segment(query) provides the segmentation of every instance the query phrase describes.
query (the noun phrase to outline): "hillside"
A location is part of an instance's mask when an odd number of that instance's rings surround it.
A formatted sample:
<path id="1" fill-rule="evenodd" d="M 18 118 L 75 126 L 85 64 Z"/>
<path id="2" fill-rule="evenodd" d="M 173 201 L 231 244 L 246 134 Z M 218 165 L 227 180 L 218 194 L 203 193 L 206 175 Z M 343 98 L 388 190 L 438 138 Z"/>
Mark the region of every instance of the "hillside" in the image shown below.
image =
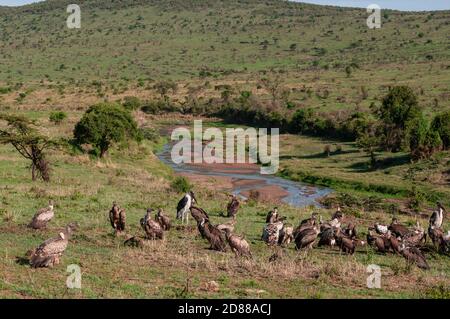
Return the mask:
<path id="1" fill-rule="evenodd" d="M 46 78 L 57 81 L 100 79 L 109 80 L 165 77 L 175 79 L 197 78 L 201 70 L 206 70 L 219 78 L 233 73 L 242 74 L 264 70 L 272 67 L 299 72 L 312 69 L 339 72 L 352 63 L 357 63 L 361 68 L 370 69 L 377 73 L 394 63 L 407 64 L 419 64 L 432 61 L 443 65 L 440 69 L 447 67 L 450 54 L 448 41 L 450 12 L 406 13 L 385 11 L 382 30 L 369 30 L 365 23 L 368 14 L 363 9 L 346 9 L 280 1 L 233 0 L 221 1 L 156 1 L 108 0 L 80 1 L 82 13 L 82 29 L 70 30 L 65 27 L 67 1 L 54 0 L 16 8 L 1 8 L 0 15 L 0 58 L 1 65 L 0 80 L 27 81 L 39 81 Z"/>

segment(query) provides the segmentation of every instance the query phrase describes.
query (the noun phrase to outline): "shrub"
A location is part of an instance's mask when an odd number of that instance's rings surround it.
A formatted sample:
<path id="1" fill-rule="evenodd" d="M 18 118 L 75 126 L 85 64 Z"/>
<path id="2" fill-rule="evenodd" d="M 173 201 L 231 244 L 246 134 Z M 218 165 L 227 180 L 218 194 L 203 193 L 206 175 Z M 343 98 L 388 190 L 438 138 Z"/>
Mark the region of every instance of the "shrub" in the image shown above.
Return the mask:
<path id="1" fill-rule="evenodd" d="M 172 104 L 167 100 L 157 100 L 155 101 L 150 101 L 141 107 L 141 109 L 144 113 L 151 114 L 155 114 L 153 115 L 160 114 L 170 112 L 178 112 L 181 110 L 173 104 Z"/>
<path id="2" fill-rule="evenodd" d="M 191 184 L 189 183 L 188 179 L 183 176 L 178 176 L 172 181 L 171 185 L 172 189 L 177 192 L 181 193 L 185 193 L 191 190 L 192 188 Z"/>
<path id="3" fill-rule="evenodd" d="M 122 103 L 123 107 L 127 109 L 128 110 L 135 110 L 140 108 L 142 103 L 138 97 L 137 97 L 128 96 L 124 98 L 124 102 Z"/>
<path id="4" fill-rule="evenodd" d="M 432 154 L 441 149 L 442 143 L 439 133 L 436 130 L 430 129 L 428 122 L 425 118 L 421 116 L 410 123 L 408 127 L 408 135 L 409 145 L 411 153 L 411 157 L 415 160 L 424 159 L 429 158 Z"/>
<path id="5" fill-rule="evenodd" d="M 379 118 L 383 121 L 385 132 L 385 139 L 384 144 L 386 150 L 395 151 L 399 151 L 402 147 L 405 135 L 405 130 L 409 122 L 415 119 L 421 115 L 421 111 L 418 105 L 418 100 L 416 95 L 412 90 L 412 89 L 406 86 L 398 86 L 390 89 L 388 94 L 383 98 L 382 105 L 377 111 Z"/>
<path id="6" fill-rule="evenodd" d="M 134 139 L 138 140 L 141 138 L 136 123 L 129 112 L 116 104 L 102 103 L 91 106 L 76 125 L 74 131 L 74 137 L 77 145 L 88 144 L 92 145 L 95 152 L 102 158 L 113 143 L 121 142 L 125 142 L 129 139 Z"/>
<path id="7" fill-rule="evenodd" d="M 445 149 L 449 149 L 450 147 L 450 111 L 446 111 L 446 112 L 436 115 L 431 124 L 431 130 L 438 133 Z"/>
<path id="8" fill-rule="evenodd" d="M 64 112 L 60 111 L 50 112 L 49 120 L 55 124 L 60 124 L 63 120 L 67 118 L 67 114 Z"/>

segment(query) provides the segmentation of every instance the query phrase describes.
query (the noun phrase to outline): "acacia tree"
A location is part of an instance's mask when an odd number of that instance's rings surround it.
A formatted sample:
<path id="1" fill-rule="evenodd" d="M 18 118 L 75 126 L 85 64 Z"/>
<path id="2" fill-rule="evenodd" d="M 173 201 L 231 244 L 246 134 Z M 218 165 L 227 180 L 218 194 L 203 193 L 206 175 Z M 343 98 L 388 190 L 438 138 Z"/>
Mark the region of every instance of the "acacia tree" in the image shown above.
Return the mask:
<path id="1" fill-rule="evenodd" d="M 49 163 L 46 159 L 45 154 L 45 150 L 56 147 L 59 143 L 39 133 L 37 129 L 33 127 L 36 123 L 22 116 L 2 114 L 0 116 L 0 120 L 6 124 L 4 128 L 0 129 L 0 144 L 10 144 L 18 151 L 21 156 L 31 161 L 30 167 L 33 181 L 40 178 L 48 183 L 50 180 L 50 168 Z"/>

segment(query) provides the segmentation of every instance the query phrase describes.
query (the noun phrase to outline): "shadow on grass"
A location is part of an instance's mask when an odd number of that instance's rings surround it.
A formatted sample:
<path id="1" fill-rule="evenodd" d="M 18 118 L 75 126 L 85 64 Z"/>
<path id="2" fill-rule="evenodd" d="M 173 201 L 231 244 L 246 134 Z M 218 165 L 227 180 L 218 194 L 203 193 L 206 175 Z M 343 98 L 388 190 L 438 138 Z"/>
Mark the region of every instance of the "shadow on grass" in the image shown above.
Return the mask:
<path id="1" fill-rule="evenodd" d="M 280 156 L 280 160 L 299 159 L 312 159 L 327 158 L 331 158 L 332 156 L 359 153 L 359 151 L 357 150 L 348 150 L 344 151 L 340 151 L 330 152 L 330 155 L 328 155 L 324 152 L 306 155 L 298 155 L 300 156 L 288 155 Z"/>
<path id="2" fill-rule="evenodd" d="M 27 267 L 30 263 L 29 259 L 25 257 L 19 256 L 21 257 L 16 257 L 16 258 L 15 262 L 20 265 L 24 266 L 27 265 Z"/>
<path id="3" fill-rule="evenodd" d="M 389 157 L 384 159 L 378 160 L 375 168 L 370 167 L 369 164 L 369 159 L 367 156 L 367 161 L 354 163 L 348 166 L 348 168 L 355 170 L 353 171 L 362 172 L 367 172 L 399 166 L 405 165 L 410 163 L 410 158 L 411 160 L 409 153 L 404 155 L 393 157 Z"/>

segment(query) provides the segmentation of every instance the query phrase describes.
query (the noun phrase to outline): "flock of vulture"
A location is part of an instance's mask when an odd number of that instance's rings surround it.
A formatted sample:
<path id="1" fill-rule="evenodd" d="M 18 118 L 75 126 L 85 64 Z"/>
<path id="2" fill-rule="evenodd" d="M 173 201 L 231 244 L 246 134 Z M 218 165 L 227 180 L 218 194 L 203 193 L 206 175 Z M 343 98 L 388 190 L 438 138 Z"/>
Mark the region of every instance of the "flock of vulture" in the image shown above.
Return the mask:
<path id="1" fill-rule="evenodd" d="M 376 223 L 368 229 L 366 241 L 359 239 L 355 225 L 351 223 L 343 226 L 344 215 L 339 207 L 329 221 L 323 221 L 321 216 L 316 213 L 312 213 L 311 217 L 301 221 L 296 228 L 286 222 L 286 218 L 281 216 L 276 207 L 267 214 L 266 221 L 261 238 L 267 245 L 286 247 L 293 241 L 297 250 L 310 250 L 317 243 L 318 247 L 324 246 L 337 247 L 345 254 L 353 254 L 358 246 L 370 245 L 381 253 L 392 252 L 403 256 L 408 262 L 413 263 L 423 269 L 430 269 L 426 259 L 422 251 L 428 235 L 437 251 L 444 254 L 450 253 L 450 230 L 446 234 L 442 227 L 444 219 L 445 208 L 438 202 L 438 209 L 430 215 L 428 233 L 418 224 L 411 229 L 401 224 L 394 218 L 389 226 Z M 184 195 L 178 204 L 176 218 L 188 224 L 190 214 L 197 223 L 197 228 L 200 236 L 208 241 L 212 250 L 226 252 L 228 245 L 237 257 L 243 257 L 252 258 L 249 244 L 244 237 L 234 234 L 240 202 L 237 197 L 233 195 L 227 207 L 227 216 L 231 219 L 225 223 L 217 225 L 212 224 L 206 211 L 194 205 L 197 201 L 192 191 Z M 47 240 L 35 249 L 28 252 L 30 264 L 33 268 L 42 267 L 52 267 L 60 262 L 60 258 L 67 247 L 70 236 L 78 227 L 77 223 L 70 223 L 57 237 Z M 123 244 L 131 246 L 142 246 L 145 240 L 159 240 L 164 239 L 166 231 L 171 230 L 171 221 L 162 209 L 154 210 L 150 208 L 139 222 L 146 236 L 134 236 L 127 239 Z M 124 233 L 126 224 L 126 212 L 114 202 L 108 216 L 115 233 Z M 40 229 L 45 228 L 48 222 L 54 217 L 53 202 L 50 200 L 49 206 L 38 211 L 28 226 L 34 229 Z"/>

